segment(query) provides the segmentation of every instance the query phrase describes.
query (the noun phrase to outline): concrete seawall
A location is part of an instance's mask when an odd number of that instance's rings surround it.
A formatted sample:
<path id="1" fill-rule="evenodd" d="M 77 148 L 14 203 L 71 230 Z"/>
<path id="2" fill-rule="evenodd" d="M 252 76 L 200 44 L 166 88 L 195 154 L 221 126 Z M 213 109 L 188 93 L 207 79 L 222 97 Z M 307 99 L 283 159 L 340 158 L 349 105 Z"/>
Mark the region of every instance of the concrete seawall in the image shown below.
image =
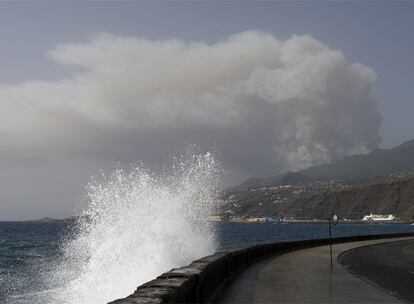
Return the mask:
<path id="1" fill-rule="evenodd" d="M 110 302 L 112 304 L 133 304 L 178 303 L 207 303 L 214 299 L 219 293 L 224 285 L 242 270 L 249 265 L 263 258 L 295 250 L 324 245 L 329 244 L 329 239 L 317 239 L 313 240 L 308 240 L 263 244 L 233 251 L 228 251 L 218 252 L 214 254 L 200 259 L 193 262 L 187 266 L 173 269 L 146 283 L 138 287 L 134 293 L 127 297 Z M 344 237 L 334 238 L 332 243 L 340 243 L 398 237 L 414 236 L 414 233 L 401 233 L 399 234 L 371 235 Z"/>

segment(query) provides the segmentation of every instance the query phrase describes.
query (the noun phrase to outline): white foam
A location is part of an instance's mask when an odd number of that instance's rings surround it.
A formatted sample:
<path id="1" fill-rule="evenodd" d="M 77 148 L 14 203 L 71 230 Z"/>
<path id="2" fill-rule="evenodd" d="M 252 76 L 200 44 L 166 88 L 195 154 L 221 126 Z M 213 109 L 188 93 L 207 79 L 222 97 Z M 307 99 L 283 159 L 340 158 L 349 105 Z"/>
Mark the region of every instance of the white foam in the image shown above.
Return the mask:
<path id="1" fill-rule="evenodd" d="M 89 185 L 88 198 L 88 205 L 79 224 L 79 232 L 65 244 L 63 261 L 50 279 L 60 281 L 64 285 L 52 292 L 50 302 L 59 303 L 83 304 L 104 303 L 131 294 L 141 284 L 172 268 L 185 265 L 195 259 L 214 252 L 216 246 L 214 226 L 206 218 L 214 209 L 214 201 L 218 186 L 220 166 L 211 153 L 201 154 L 188 153 L 182 157 L 174 160 L 173 169 L 162 175 L 154 175 L 141 164 L 130 170 L 118 169 L 101 183 L 93 182 Z"/>

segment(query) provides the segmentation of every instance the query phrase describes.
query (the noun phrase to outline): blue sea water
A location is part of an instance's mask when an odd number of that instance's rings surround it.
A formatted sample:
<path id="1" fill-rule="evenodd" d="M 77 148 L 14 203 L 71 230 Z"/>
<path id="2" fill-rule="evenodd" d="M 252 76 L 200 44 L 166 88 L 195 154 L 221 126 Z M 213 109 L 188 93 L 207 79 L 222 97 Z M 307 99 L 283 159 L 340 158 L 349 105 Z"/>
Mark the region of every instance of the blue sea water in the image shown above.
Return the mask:
<path id="1" fill-rule="evenodd" d="M 48 267 L 53 267 L 54 263 L 61 255 L 61 244 L 74 228 L 73 222 L 66 221 L 37 222 L 0 222 L 0 303 L 15 303 L 14 299 L 22 294 L 28 294 L 41 292 L 54 286 L 44 286 L 45 279 L 44 274 L 51 273 L 52 269 L 48 272 Z M 321 238 L 328 237 L 327 224 L 265 223 L 217 223 L 217 233 L 218 249 L 228 249 L 263 243 L 292 240 Z M 368 234 L 398 233 L 403 232 L 414 232 L 414 225 L 404 224 L 339 224 L 333 228 L 333 236 L 344 236 Z"/>
<path id="2" fill-rule="evenodd" d="M 22 294 L 29 294 L 45 289 L 41 276 L 45 271 L 45 267 L 51 267 L 60 254 L 60 244 L 67 234 L 71 226 L 68 222 L 62 221 L 45 222 L 29 221 L 27 222 L 0 222 L 0 303 L 7 303 L 14 296 Z"/>
<path id="3" fill-rule="evenodd" d="M 327 238 L 329 235 L 327 224 L 311 223 L 227 223 L 223 222 L 218 226 L 219 246 L 220 249 L 229 249 L 243 247 L 257 244 L 273 242 L 296 240 Z M 348 224 L 339 224 L 332 227 L 332 236 L 335 237 L 361 235 L 414 232 L 414 225 L 406 224 L 387 224 L 383 223 L 361 224 Z"/>

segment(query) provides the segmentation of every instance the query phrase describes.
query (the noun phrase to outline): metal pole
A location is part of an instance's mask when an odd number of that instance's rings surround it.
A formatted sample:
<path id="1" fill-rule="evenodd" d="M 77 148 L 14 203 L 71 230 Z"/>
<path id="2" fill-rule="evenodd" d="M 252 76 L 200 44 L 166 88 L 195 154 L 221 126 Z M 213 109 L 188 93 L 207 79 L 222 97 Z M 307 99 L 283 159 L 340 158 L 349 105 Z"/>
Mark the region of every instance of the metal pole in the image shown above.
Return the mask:
<path id="1" fill-rule="evenodd" d="M 330 250 L 330 260 L 331 272 L 333 268 L 332 248 L 332 241 L 331 224 L 331 218 L 329 218 L 329 234 Z"/>

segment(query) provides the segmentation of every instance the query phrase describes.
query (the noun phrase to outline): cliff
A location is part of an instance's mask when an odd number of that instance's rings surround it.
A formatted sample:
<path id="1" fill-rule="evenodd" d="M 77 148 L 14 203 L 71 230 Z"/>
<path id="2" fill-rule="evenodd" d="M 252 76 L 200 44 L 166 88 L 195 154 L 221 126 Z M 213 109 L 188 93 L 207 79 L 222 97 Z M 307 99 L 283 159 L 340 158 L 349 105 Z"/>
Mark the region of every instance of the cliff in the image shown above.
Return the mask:
<path id="1" fill-rule="evenodd" d="M 300 219 L 326 219 L 333 213 L 337 214 L 340 218 L 355 219 L 361 219 L 364 215 L 372 213 L 377 214 L 393 214 L 404 220 L 414 220 L 414 177 L 409 178 L 389 180 L 385 181 L 353 186 L 347 188 L 328 191 L 308 197 L 300 198 L 293 203 L 283 213 L 284 216 Z"/>

